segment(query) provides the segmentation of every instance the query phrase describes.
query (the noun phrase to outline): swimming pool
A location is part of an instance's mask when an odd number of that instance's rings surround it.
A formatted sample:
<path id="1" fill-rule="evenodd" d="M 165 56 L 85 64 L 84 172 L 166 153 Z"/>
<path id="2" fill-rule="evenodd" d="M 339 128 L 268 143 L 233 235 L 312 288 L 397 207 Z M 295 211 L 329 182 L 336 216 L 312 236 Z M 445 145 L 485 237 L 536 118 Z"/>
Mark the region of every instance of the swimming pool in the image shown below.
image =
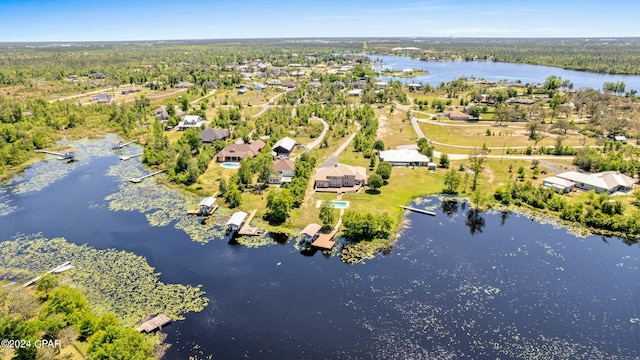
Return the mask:
<path id="1" fill-rule="evenodd" d="M 225 162 L 220 164 L 223 168 L 232 169 L 238 169 L 240 166 L 240 164 L 238 163 L 229 162 Z"/>
<path id="2" fill-rule="evenodd" d="M 347 201 L 331 201 L 332 206 L 333 208 L 344 209 L 349 207 L 349 202 Z"/>

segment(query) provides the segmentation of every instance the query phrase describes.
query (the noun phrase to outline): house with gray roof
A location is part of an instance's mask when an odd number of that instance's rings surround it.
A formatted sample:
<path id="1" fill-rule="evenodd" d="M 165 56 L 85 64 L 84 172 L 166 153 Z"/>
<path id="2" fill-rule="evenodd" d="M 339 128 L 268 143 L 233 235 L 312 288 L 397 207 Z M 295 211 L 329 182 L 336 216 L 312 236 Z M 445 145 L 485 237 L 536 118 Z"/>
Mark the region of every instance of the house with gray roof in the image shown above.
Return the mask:
<path id="1" fill-rule="evenodd" d="M 228 129 L 216 129 L 209 127 L 201 132 L 200 136 L 200 140 L 204 143 L 212 143 L 215 141 L 222 141 L 227 139 L 231 136 Z"/>

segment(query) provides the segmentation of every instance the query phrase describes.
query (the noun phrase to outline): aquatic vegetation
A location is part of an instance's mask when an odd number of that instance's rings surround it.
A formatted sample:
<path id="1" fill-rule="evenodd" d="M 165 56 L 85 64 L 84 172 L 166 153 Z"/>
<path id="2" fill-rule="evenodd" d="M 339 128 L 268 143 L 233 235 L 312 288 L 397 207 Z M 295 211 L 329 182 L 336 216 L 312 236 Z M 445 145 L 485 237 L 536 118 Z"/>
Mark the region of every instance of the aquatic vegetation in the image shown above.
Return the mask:
<path id="1" fill-rule="evenodd" d="M 150 226 L 168 226 L 173 223 L 175 228 L 182 230 L 190 236 L 193 241 L 205 243 L 214 239 L 224 237 L 224 229 L 220 226 L 216 226 L 215 215 L 207 218 L 205 224 L 201 223 L 202 219 L 200 217 L 188 215 L 187 210 L 197 208 L 200 199 L 195 196 L 158 184 L 157 178 L 148 178 L 137 184 L 131 184 L 127 180 L 133 177 L 139 177 L 146 173 L 138 161 L 123 161 L 108 170 L 107 175 L 118 178 L 123 181 L 118 187 L 118 192 L 110 195 L 105 198 L 111 211 L 135 211 L 146 214 L 145 215 Z M 157 177 L 163 178 L 162 174 Z"/>
<path id="2" fill-rule="evenodd" d="M 13 212 L 18 207 L 12 206 L 10 205 L 11 201 L 8 197 L 7 191 L 4 187 L 0 187 L 0 216 L 6 216 Z"/>
<path id="3" fill-rule="evenodd" d="M 92 159 L 103 157 L 112 156 L 113 152 L 110 148 L 110 142 L 116 139 L 115 135 L 109 135 L 104 138 L 99 140 L 91 139 L 85 139 L 77 141 L 67 141 L 59 142 L 58 145 L 71 147 L 75 149 L 76 153 L 76 159 L 72 162 L 57 160 L 55 155 L 47 155 L 47 160 L 37 163 L 28 169 L 25 177 L 12 179 L 10 186 L 12 192 L 18 194 L 41 190 L 49 186 L 79 167 L 88 165 Z"/>
<path id="4" fill-rule="evenodd" d="M 29 276 L 35 276 L 69 260 L 74 264 L 75 268 L 59 275 L 61 283 L 69 282 L 82 290 L 96 313 L 113 312 L 128 326 L 133 326 L 148 314 L 165 313 L 175 319 L 181 319 L 183 315 L 189 312 L 199 312 L 207 305 L 208 301 L 200 287 L 177 284 L 168 284 L 160 281 L 159 276 L 143 257 L 131 253 L 111 249 L 101 250 L 85 245 L 78 245 L 68 242 L 62 238 L 47 239 L 36 235 L 20 236 L 12 240 L 0 242 L 0 269 L 8 279 L 25 279 Z"/>
<path id="5" fill-rule="evenodd" d="M 374 258 L 376 253 L 381 252 L 387 252 L 391 250 L 392 244 L 387 241 L 361 241 L 356 243 L 348 242 L 344 244 L 340 253 L 340 257 L 343 262 L 352 264 L 357 263 L 364 263 L 365 260 Z"/>
<path id="6" fill-rule="evenodd" d="M 261 247 L 266 246 L 278 245 L 278 243 L 269 236 L 264 235 L 262 236 L 241 236 L 236 239 L 237 243 L 250 248 L 257 248 Z"/>

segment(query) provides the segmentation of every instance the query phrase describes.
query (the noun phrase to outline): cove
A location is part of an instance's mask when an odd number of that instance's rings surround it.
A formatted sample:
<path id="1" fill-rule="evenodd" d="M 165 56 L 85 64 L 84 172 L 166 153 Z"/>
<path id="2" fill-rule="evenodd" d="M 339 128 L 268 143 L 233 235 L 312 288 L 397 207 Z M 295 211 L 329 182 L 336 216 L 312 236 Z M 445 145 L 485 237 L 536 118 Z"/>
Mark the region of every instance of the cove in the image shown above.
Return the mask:
<path id="1" fill-rule="evenodd" d="M 203 312 L 186 314 L 186 319 L 163 329 L 171 346 L 164 359 L 207 358 L 225 359 L 338 358 L 350 359 L 553 358 L 565 357 L 635 359 L 640 352 L 640 286 L 638 245 L 628 245 L 616 238 L 577 237 L 561 227 L 539 223 L 515 213 L 473 213 L 464 201 L 442 200 L 435 197 L 420 199 L 420 204 L 436 211 L 435 217 L 412 213 L 406 215 L 407 224 L 391 251 L 363 264 L 346 265 L 336 256 L 301 253 L 295 240 L 258 248 L 248 248 L 221 237 L 198 243 L 172 223 L 151 227 L 146 216 L 154 211 L 112 211 L 106 198 L 124 186 L 135 186 L 107 174 L 121 163 L 116 154 L 104 154 L 81 162 L 37 191 L 19 191 L 44 167 L 53 166 L 47 161 L 35 165 L 20 178 L 0 188 L 0 201 L 6 210 L 0 218 L 0 242 L 19 234 L 41 233 L 48 238 L 62 236 L 72 243 L 129 251 L 144 257 L 164 282 L 200 285 L 210 300 Z M 141 170 L 140 162 L 129 165 Z"/>
<path id="2" fill-rule="evenodd" d="M 543 83 L 548 76 L 553 75 L 558 76 L 565 80 L 570 80 L 576 89 L 587 87 L 602 91 L 604 82 L 616 82 L 621 81 L 626 84 L 626 91 L 633 89 L 640 92 L 640 75 L 616 75 L 592 73 L 537 65 L 475 61 L 449 61 L 445 62 L 435 61 L 423 61 L 400 56 L 369 55 L 370 59 L 383 62 L 374 68 L 379 71 L 386 69 L 396 70 L 411 69 L 427 70 L 430 73 L 409 78 L 393 78 L 405 83 L 429 83 L 433 86 L 437 86 L 442 82 L 449 82 L 460 77 L 472 77 L 494 81 L 506 80 L 508 82 L 514 82 L 519 80 L 523 83 Z M 379 77 L 383 80 L 387 80 L 391 77 Z"/>

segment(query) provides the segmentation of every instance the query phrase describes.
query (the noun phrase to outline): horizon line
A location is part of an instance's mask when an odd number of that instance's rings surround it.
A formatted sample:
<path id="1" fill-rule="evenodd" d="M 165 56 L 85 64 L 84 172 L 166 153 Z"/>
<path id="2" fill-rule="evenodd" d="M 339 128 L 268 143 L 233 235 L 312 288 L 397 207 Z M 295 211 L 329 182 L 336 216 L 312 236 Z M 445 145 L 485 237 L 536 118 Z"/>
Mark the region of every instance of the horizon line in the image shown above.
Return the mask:
<path id="1" fill-rule="evenodd" d="M 568 39 L 572 40 L 585 39 L 609 40 L 630 39 L 640 39 L 640 36 L 560 36 L 556 37 L 544 36 L 532 36 L 508 37 L 496 36 L 492 37 L 482 36 L 431 36 L 433 37 L 423 36 L 357 36 L 351 37 L 345 36 L 341 37 L 327 36 L 295 37 L 249 37 L 227 38 L 187 38 L 165 39 L 139 39 L 117 40 L 39 40 L 17 41 L 0 41 L 0 45 L 9 44 L 40 44 L 69 43 L 100 43 L 153 42 L 178 42 L 201 41 L 236 41 L 259 40 L 263 41 L 268 40 L 321 40 L 325 39 L 336 40 L 351 40 L 404 39 L 408 40 L 429 39 L 477 39 L 500 40 L 534 40 L 538 39 L 551 40 L 559 40 Z"/>

